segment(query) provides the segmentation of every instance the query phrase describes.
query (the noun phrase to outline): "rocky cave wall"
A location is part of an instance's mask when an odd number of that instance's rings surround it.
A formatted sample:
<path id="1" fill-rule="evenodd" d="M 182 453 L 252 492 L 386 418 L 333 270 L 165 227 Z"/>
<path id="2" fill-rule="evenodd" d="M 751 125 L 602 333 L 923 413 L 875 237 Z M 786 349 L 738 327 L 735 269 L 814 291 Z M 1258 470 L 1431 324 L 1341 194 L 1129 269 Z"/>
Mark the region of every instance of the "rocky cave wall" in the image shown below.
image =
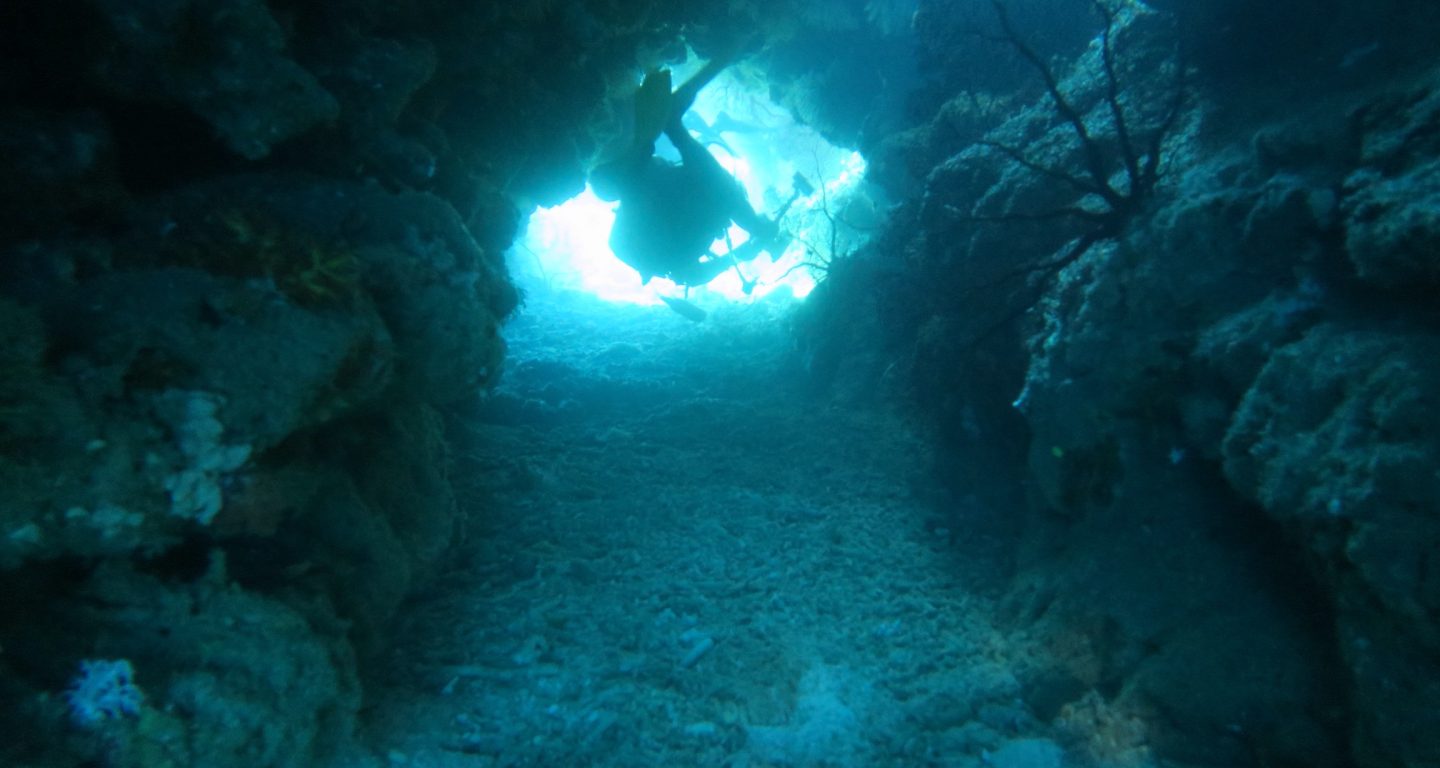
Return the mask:
<path id="1" fill-rule="evenodd" d="M 1423 3 L 1263 3 L 1153 3 L 1165 13 L 1121 11 L 1112 26 L 1110 67 L 1098 42 L 1072 56 L 1039 56 L 1087 133 L 1084 139 L 1046 91 L 1036 63 L 1019 62 L 1033 82 L 1011 88 L 953 71 L 928 90 L 949 95 L 910 127 L 885 137 L 871 156 L 874 178 L 902 199 L 886 228 L 867 249 L 837 260 L 796 324 L 811 370 L 838 396 L 903 398 L 945 446 L 937 471 L 955 492 L 944 525 L 961 540 L 997 537 L 1011 545 L 996 591 L 1043 661 L 1027 672 L 1030 704 L 1041 717 L 1074 714 L 1097 694 L 1120 723 L 1143 721 L 1144 737 L 1119 727 L 1097 753 L 1118 765 L 1150 752 L 1196 765 L 1419 766 L 1440 762 L 1440 587 L 1434 561 L 1440 546 L 1439 359 L 1440 211 L 1440 73 L 1434 58 L 1437 12 Z M 1002 57 L 1045 35 L 1015 13 L 1009 37 L 993 15 L 983 35 L 945 25 L 944 0 L 925 0 L 917 17 L 919 46 L 944 51 L 957 36 L 988 38 Z M 1143 170 L 1152 136 L 1158 174 L 1139 196 L 1122 141 Z"/>
<path id="2" fill-rule="evenodd" d="M 443 409 L 494 382 L 503 369 L 502 323 L 520 301 L 501 260 L 528 206 L 557 203 L 581 190 L 587 165 L 623 133 L 624 101 L 641 71 L 695 50 L 759 50 L 801 4 L 600 2 L 305 2 L 246 0 L 63 0 L 7 6 L 0 29 L 0 372 L 0 717 L 8 724 L 0 758 L 6 765 L 281 766 L 368 759 L 357 735 L 364 661 L 380 647 L 396 606 L 437 570 L 477 509 L 457 498 L 448 475 Z"/>

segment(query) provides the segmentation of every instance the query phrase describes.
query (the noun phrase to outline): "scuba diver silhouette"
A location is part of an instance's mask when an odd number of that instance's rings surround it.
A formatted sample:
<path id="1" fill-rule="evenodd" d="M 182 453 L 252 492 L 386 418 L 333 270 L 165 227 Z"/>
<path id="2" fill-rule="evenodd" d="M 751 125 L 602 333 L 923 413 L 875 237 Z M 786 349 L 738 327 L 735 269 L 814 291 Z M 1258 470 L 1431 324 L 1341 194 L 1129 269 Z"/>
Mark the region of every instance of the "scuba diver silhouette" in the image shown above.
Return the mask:
<path id="1" fill-rule="evenodd" d="M 592 190 L 604 201 L 620 201 L 609 243 L 616 256 L 638 272 L 643 286 L 656 276 L 686 287 L 706 284 L 728 269 L 767 251 L 774 253 L 785 244 L 776 222 L 790 206 L 788 201 L 773 221 L 753 211 L 742 187 L 686 128 L 682 121 L 700 90 L 728 65 L 728 57 L 717 57 L 672 93 L 670 71 L 662 69 L 649 72 L 636 95 L 634 139 L 619 157 L 596 168 L 591 175 Z M 727 232 L 732 222 L 749 234 L 745 243 L 722 254 L 711 253 L 710 246 Z M 655 143 L 662 132 L 678 150 L 682 161 L 677 165 L 655 156 Z M 754 285 L 741 275 L 747 291 Z"/>

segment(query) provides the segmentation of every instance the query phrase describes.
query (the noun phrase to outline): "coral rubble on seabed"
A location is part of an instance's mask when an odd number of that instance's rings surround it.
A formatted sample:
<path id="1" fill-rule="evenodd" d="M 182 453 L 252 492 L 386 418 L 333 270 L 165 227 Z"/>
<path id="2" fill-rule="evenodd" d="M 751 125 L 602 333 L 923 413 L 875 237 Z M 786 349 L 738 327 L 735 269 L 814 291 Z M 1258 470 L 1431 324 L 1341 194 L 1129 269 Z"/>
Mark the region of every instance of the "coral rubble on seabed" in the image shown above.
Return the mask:
<path id="1" fill-rule="evenodd" d="M 466 569 L 409 615 L 375 691 L 386 704 L 372 724 L 383 747 L 417 765 L 830 765 L 981 764 L 988 752 L 1001 756 L 995 765 L 1047 765 L 1005 761 L 1030 749 L 1083 752 L 1096 729 L 1074 717 L 1068 728 L 1041 721 L 1020 698 L 1027 662 L 988 621 L 990 603 L 981 590 L 986 563 L 957 563 L 948 532 L 930 518 L 922 478 L 929 460 L 923 441 L 895 415 L 871 405 L 837 406 L 811 398 L 784 364 L 787 344 L 776 306 L 725 308 L 697 327 L 662 308 L 580 307 L 541 301 L 511 325 L 518 355 L 505 385 L 466 423 L 456 477 L 486 491 L 493 513 Z"/>

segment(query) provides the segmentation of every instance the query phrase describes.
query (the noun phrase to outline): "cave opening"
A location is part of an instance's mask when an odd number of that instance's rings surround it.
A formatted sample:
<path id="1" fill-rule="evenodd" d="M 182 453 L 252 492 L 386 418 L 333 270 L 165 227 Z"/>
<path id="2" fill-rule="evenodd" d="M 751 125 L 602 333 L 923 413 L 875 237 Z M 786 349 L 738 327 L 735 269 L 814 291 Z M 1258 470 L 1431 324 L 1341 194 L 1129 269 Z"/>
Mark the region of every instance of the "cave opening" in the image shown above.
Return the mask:
<path id="1" fill-rule="evenodd" d="M 646 281 L 617 257 L 608 242 L 619 204 L 602 200 L 588 183 L 584 191 L 559 205 L 533 208 L 524 231 L 507 256 L 512 277 L 529 293 L 575 292 L 594 296 L 606 302 L 644 306 L 661 306 L 666 298 L 683 298 L 697 306 L 709 308 L 769 298 L 803 300 L 814 288 L 833 258 L 842 257 L 862 245 L 879 225 L 879 193 L 863 181 L 867 163 L 859 151 L 834 144 L 770 98 L 764 76 L 753 72 L 726 70 L 700 92 L 684 121 L 687 129 L 743 189 L 748 204 L 761 216 L 777 221 L 782 233 L 782 246 L 753 260 L 738 262 L 704 285 L 680 285 L 665 276 Z M 726 259 L 750 238 L 743 228 L 733 223 L 709 246 L 713 258 Z M 681 155 L 663 134 L 657 142 L 657 157 L 678 164 Z M 693 58 L 675 70 L 677 83 L 698 67 Z"/>

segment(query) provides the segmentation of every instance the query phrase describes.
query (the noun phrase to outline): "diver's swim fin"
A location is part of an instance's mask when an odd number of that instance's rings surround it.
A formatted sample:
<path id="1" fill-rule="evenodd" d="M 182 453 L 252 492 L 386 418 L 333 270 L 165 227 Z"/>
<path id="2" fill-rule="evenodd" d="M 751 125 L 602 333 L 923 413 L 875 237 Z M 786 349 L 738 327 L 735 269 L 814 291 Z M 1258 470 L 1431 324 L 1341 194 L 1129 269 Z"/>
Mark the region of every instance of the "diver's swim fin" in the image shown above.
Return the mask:
<path id="1" fill-rule="evenodd" d="M 671 72 L 666 69 L 657 69 L 647 74 L 635 97 L 634 146 L 645 148 L 650 151 L 666 125 L 671 113 Z"/>
<path id="2" fill-rule="evenodd" d="M 707 314 L 704 310 L 692 303 L 684 299 L 668 297 L 663 295 L 659 297 L 675 312 L 688 319 L 695 322 L 700 322 L 706 319 Z"/>

